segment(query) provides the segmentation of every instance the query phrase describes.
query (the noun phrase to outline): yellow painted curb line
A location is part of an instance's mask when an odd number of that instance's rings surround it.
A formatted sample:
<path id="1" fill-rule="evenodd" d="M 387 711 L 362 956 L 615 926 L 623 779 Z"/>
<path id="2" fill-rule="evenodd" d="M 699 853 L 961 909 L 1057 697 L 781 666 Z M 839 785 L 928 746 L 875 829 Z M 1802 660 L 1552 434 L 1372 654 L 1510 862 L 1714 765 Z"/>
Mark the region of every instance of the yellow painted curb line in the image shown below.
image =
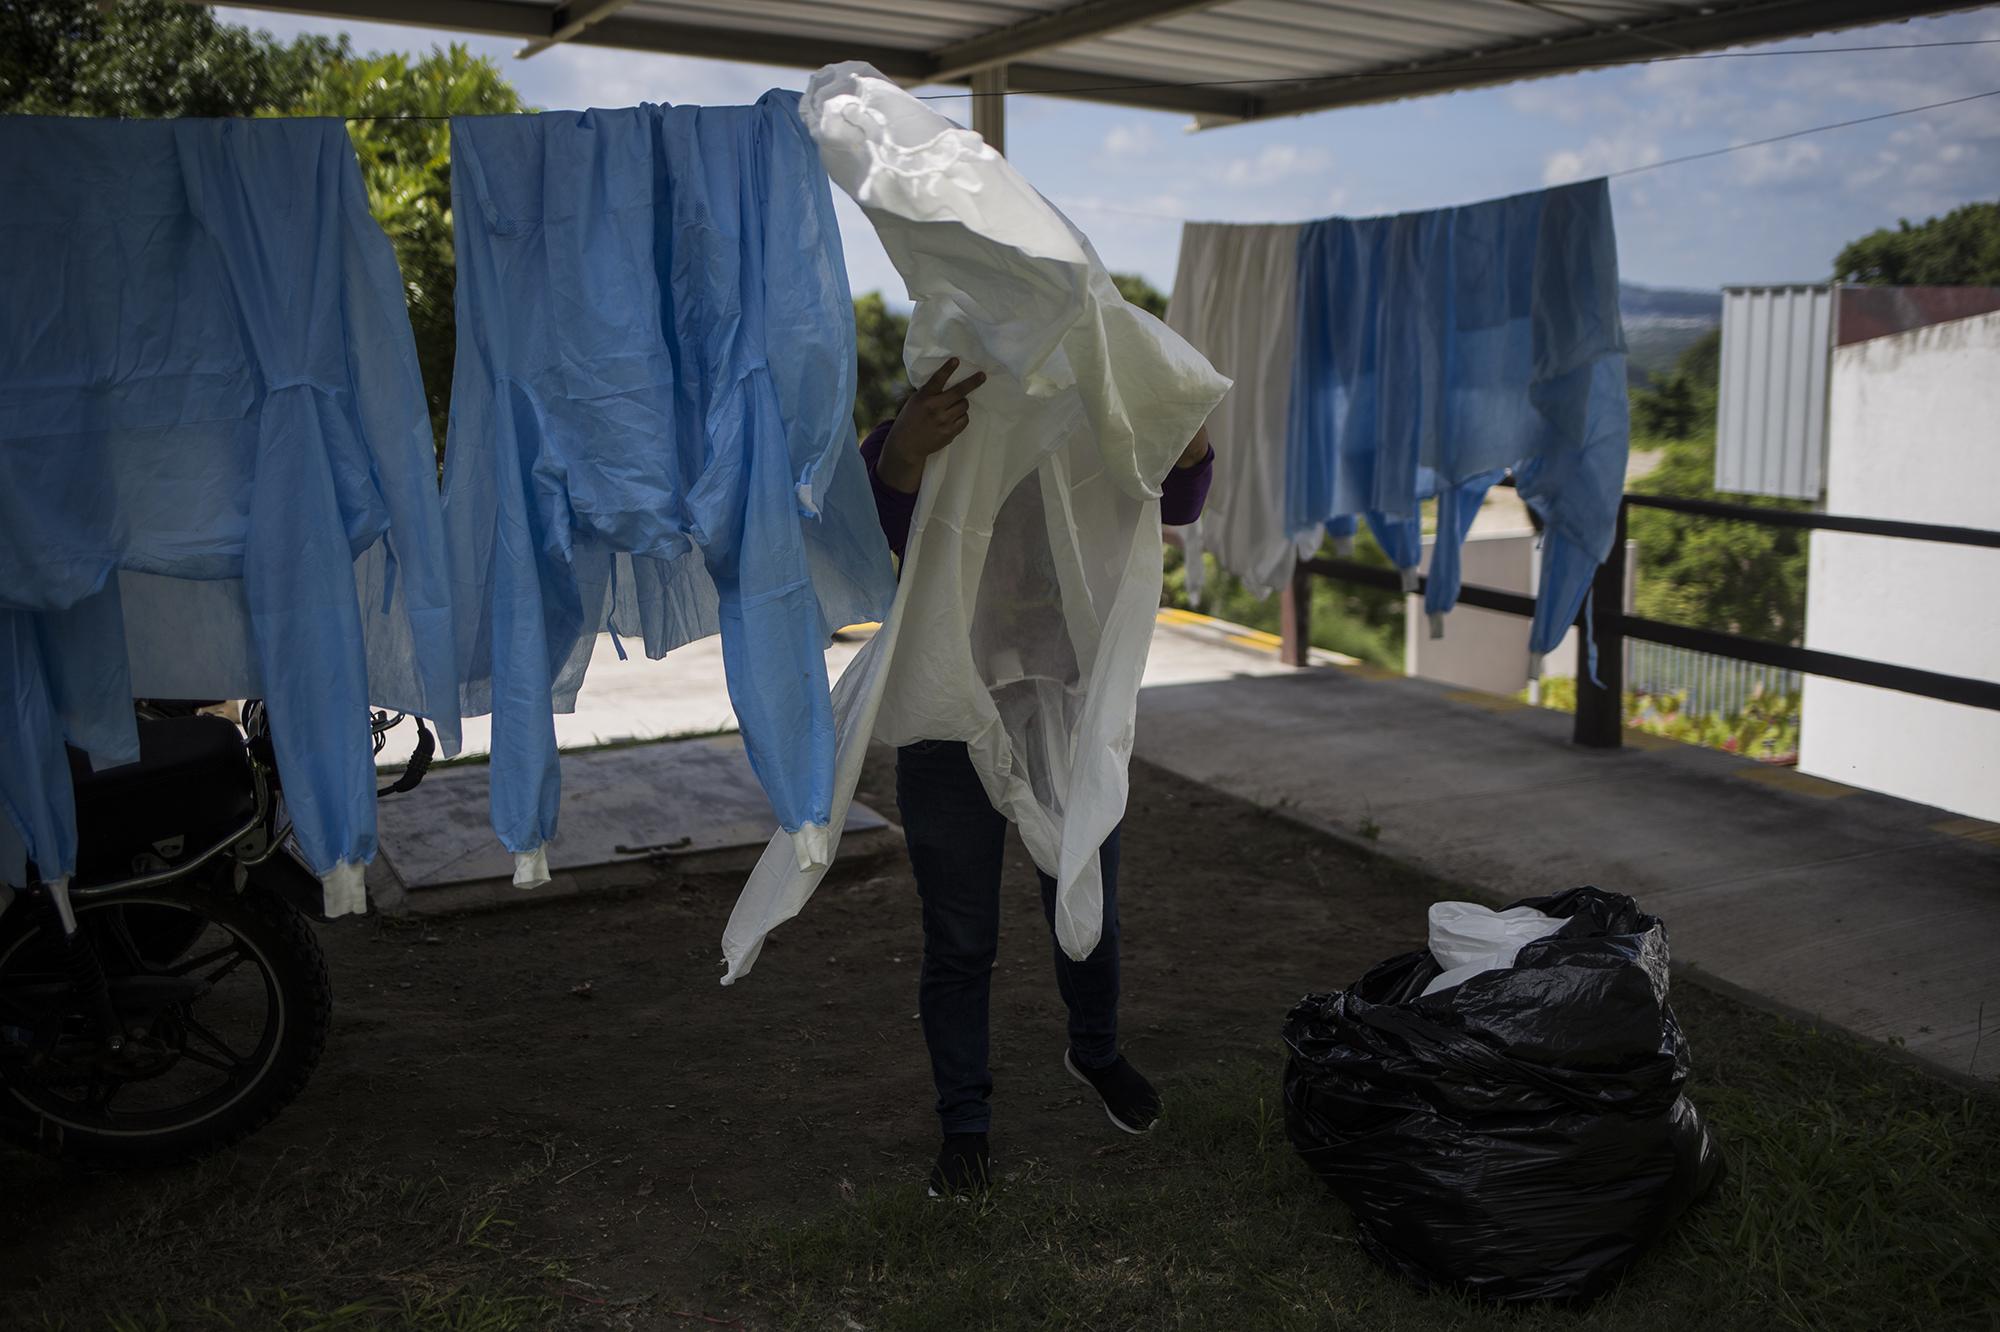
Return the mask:
<path id="1" fill-rule="evenodd" d="M 1968 817 L 1947 820 L 1931 825 L 1932 831 L 1955 837 L 2000 847 L 2000 824 Z"/>
<path id="2" fill-rule="evenodd" d="M 1282 639 L 1279 635 L 1257 630 L 1190 611 L 1163 606 L 1157 611 L 1156 622 L 1211 630 L 1240 645 L 1275 651 L 1281 647 Z"/>
<path id="3" fill-rule="evenodd" d="M 1524 702 L 1512 697 L 1467 690 L 1450 692 L 1446 696 L 1448 700 L 1490 712 L 1501 713 L 1522 710 L 1530 706 Z"/>
<path id="4" fill-rule="evenodd" d="M 1804 774 L 1790 768 L 1759 765 L 1734 773 L 1735 779 L 1768 786 L 1817 799 L 1832 800 L 1849 797 L 1859 793 L 1856 788 Z"/>

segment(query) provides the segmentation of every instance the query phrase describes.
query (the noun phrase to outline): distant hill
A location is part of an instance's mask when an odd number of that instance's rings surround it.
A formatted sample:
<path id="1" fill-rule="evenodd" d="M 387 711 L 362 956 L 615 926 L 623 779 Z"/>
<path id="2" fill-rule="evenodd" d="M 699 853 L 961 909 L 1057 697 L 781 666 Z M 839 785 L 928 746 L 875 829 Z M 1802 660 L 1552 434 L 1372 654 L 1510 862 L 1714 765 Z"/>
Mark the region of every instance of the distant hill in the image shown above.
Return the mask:
<path id="1" fill-rule="evenodd" d="M 1719 324 L 1722 299 L 1718 291 L 1651 288 L 1625 282 L 1620 289 L 1620 305 L 1628 346 L 1628 380 L 1635 385 L 1646 383 L 1653 375 L 1669 370 L 1683 351 Z"/>

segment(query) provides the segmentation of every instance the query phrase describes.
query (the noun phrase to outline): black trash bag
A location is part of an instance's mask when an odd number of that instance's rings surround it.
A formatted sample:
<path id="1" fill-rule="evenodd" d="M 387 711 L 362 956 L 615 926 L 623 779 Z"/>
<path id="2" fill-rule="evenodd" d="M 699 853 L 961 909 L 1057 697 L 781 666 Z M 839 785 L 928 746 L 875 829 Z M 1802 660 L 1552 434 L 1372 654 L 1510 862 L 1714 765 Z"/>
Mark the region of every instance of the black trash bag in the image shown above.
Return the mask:
<path id="1" fill-rule="evenodd" d="M 1352 1210 L 1361 1245 L 1375 1260 L 1422 1286 L 1451 1286 L 1500 1301 L 1587 1300 L 1600 1294 L 1718 1178 L 1722 1161 L 1715 1141 L 1682 1090 L 1689 1068 L 1688 1049 L 1668 1002 L 1668 947 L 1664 926 L 1629 898 L 1587 887 L 1517 903 L 1569 921 L 1557 932 L 1522 948 L 1513 968 L 1489 971 L 1427 998 L 1420 993 L 1442 970 L 1427 950 L 1384 961 L 1343 994 L 1306 996 L 1287 1017 L 1286 1119 L 1290 1138 L 1306 1162 Z"/>

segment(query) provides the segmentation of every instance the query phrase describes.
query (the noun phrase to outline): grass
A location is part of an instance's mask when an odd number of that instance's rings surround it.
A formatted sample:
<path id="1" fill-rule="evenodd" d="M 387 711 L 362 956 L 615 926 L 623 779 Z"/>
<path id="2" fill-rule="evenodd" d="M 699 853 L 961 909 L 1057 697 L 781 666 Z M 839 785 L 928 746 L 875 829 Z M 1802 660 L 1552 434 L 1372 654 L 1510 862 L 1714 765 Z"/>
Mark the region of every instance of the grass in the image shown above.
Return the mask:
<path id="1" fill-rule="evenodd" d="M 399 1303 L 363 1301 L 325 1310 L 309 1300 L 278 1290 L 265 1292 L 245 1291 L 230 1299 L 205 1299 L 171 1313 L 161 1307 L 141 1317 L 118 1316 L 103 1325 L 107 1332 L 183 1332 L 196 1326 L 214 1332 L 538 1332 L 547 1327 L 555 1311 L 547 1300 L 454 1291 L 403 1297 Z M 54 1329 L 67 1329 L 68 1323 L 61 1320 L 45 1325 Z"/>
<path id="2" fill-rule="evenodd" d="M 1641 1332 L 1784 1328 L 1828 1332 L 1995 1327 L 2000 1317 L 2000 1097 L 1944 1081 L 1887 1054 L 1681 984 L 1674 999 L 1696 1055 L 1692 1094 L 1719 1134 L 1730 1169 L 1722 1184 L 1607 1297 L 1590 1308 L 1498 1311 L 1452 1294 L 1422 1294 L 1374 1267 L 1358 1250 L 1346 1212 L 1298 1162 L 1283 1132 L 1276 1048 L 1199 1080 L 1170 1085 L 1170 1118 L 1152 1138 L 1106 1144 L 1081 1172 L 1022 1157 L 1002 1160 L 1003 1184 L 983 1205 L 930 1203 L 916 1177 L 863 1192 L 825 1214 L 746 1230 L 733 1244 L 717 1295 L 762 1309 L 752 1326 L 802 1329 L 1341 1328 L 1394 1332 L 1493 1327 Z M 545 1171 L 540 1157 L 482 1185 L 454 1186 L 291 1151 L 268 1167 L 222 1164 L 154 1177 L 157 1187 L 128 1190 L 49 1261 L 25 1314 L 0 1311 L 7 1332 L 506 1332 L 686 1326 L 647 1296 L 601 1299 L 558 1257 L 516 1234 L 509 1195 Z M 136 1305 L 113 1292 L 146 1292 Z"/>
<path id="3" fill-rule="evenodd" d="M 0 1325 L 43 1332 L 361 1332 L 536 1332 L 557 1325 L 562 1313 L 562 1266 L 517 1249 L 502 1190 L 455 1190 L 434 1179 L 417 1179 L 290 1154 L 263 1171 L 222 1164 L 153 1177 L 163 1186 L 84 1232 L 49 1265 L 35 1301 L 35 1320 L 15 1323 L 0 1308 Z M 143 1301 L 107 1299 L 107 1288 L 147 1292 Z M 246 1277 L 282 1277 L 282 1284 L 233 1286 Z"/>
<path id="4" fill-rule="evenodd" d="M 1003 1183 L 985 1204 L 932 1204 L 915 1182 L 862 1194 L 836 1213 L 751 1234 L 734 1255 L 731 1281 L 786 1328 L 864 1326 L 872 1332 L 934 1328 L 1364 1328 L 1380 1332 L 1493 1326 L 1503 1315 L 1454 1295 L 1417 1293 L 1374 1267 L 1356 1247 L 1345 1210 L 1298 1163 L 1283 1133 L 1276 1052 L 1193 1086 L 1173 1087 L 1169 1119 L 1151 1140 L 1108 1149 L 1082 1177 L 1061 1178 L 1036 1160 L 1002 1161 Z M 1775 1019 L 1685 985 L 1676 1005 L 1694 1043 L 1699 1077 L 1691 1091 L 1721 1137 L 1730 1170 L 1723 1183 L 1608 1296 L 1587 1310 L 1523 1309 L 1504 1316 L 1505 1326 L 1680 1332 L 1701 1328 L 1861 1329 L 1995 1327 L 2000 1302 L 2000 1100 L 1934 1078 L 1846 1038 Z"/>

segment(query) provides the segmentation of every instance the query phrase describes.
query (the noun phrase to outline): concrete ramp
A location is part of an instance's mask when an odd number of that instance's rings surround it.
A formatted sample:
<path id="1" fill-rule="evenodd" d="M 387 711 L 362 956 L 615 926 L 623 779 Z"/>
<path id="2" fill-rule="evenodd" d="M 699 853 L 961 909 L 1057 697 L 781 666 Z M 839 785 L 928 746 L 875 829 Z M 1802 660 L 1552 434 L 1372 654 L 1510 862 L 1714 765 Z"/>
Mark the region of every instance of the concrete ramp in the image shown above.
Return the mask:
<path id="1" fill-rule="evenodd" d="M 1312 668 L 1291 673 L 1143 690 L 1136 755 L 1192 779 L 1275 809 L 1455 882 L 1491 901 L 1591 885 L 1630 894 L 1668 923 L 1675 961 L 1763 1003 L 1899 1046 L 1961 1076 L 2000 1077 L 2000 827 L 1729 755 L 1628 732 L 1626 749 L 1596 752 L 1571 745 L 1569 716 L 1367 669 Z M 1421 912 L 1411 912 L 1412 946 L 1422 937 Z"/>
<path id="2" fill-rule="evenodd" d="M 669 860 L 703 871 L 751 867 L 777 826 L 767 798 L 753 776 L 739 736 L 730 735 L 632 745 L 563 754 L 560 834 L 549 849 L 553 881 L 532 895 L 561 895 L 578 890 L 575 872 L 620 863 Z M 512 857 L 498 841 L 488 820 L 488 765 L 471 763 L 436 768 L 415 791 L 381 800 L 378 817 L 382 851 L 369 879 L 370 892 L 385 912 L 457 910 L 524 900 L 529 895 L 511 887 Z M 883 816 L 857 802 L 850 811 L 841 857 L 878 853 L 897 839 Z"/>

